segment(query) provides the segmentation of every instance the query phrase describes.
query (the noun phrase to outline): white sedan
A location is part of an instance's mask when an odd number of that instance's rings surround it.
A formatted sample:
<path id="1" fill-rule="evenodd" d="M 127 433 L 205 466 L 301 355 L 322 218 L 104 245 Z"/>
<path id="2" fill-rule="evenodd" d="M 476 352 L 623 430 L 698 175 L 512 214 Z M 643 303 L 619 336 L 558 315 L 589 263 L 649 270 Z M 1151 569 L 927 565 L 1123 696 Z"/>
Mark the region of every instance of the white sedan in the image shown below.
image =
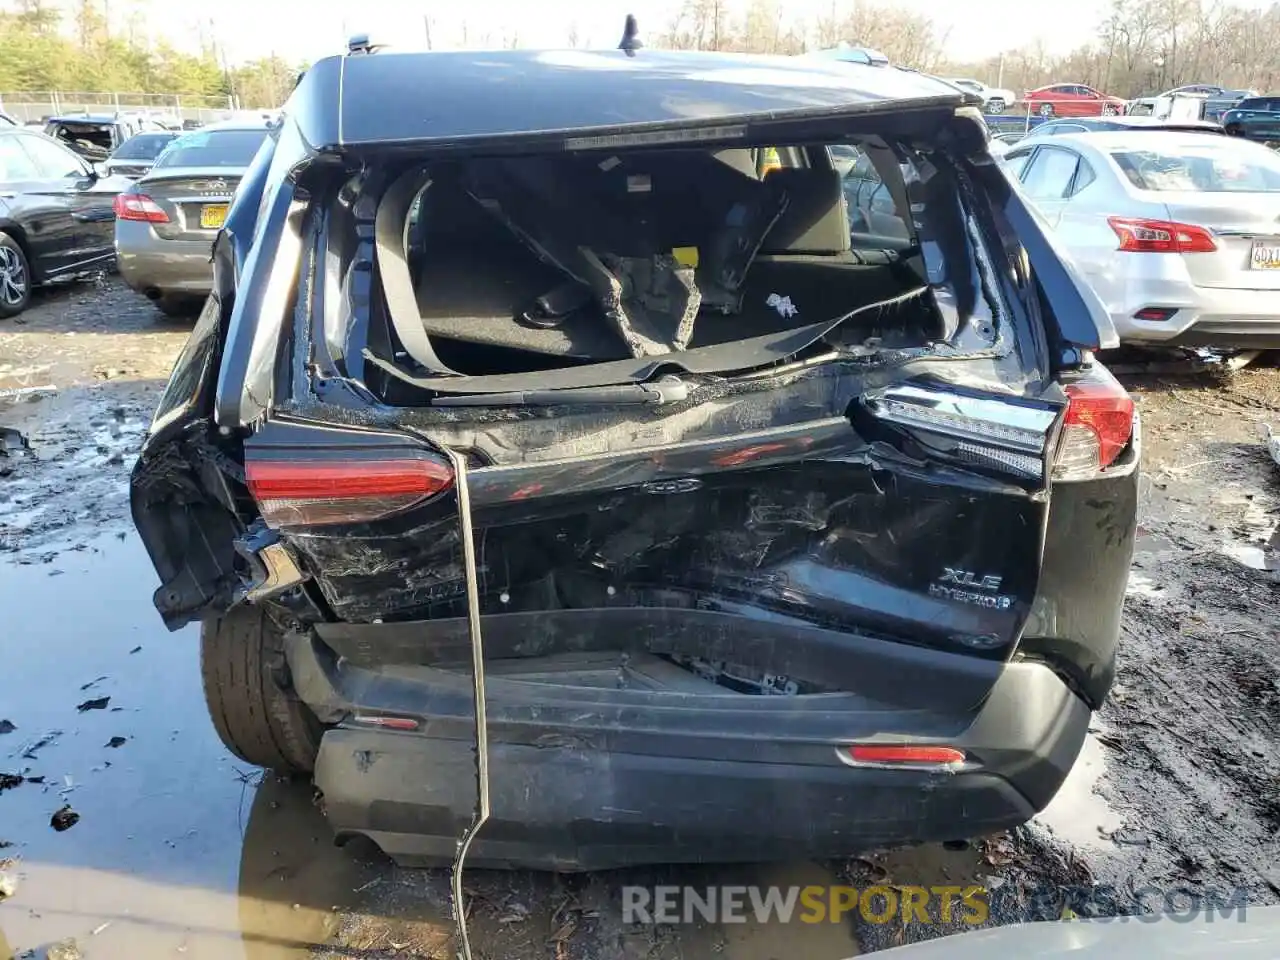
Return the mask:
<path id="1" fill-rule="evenodd" d="M 985 112 L 993 114 L 1000 114 L 1019 99 L 1013 91 L 990 87 L 978 80 L 967 78 L 949 78 L 948 82 L 969 93 L 975 93 L 982 97 Z"/>
<path id="2" fill-rule="evenodd" d="M 1106 307 L 1121 341 L 1266 349 L 1280 348 L 1280 155 L 1260 145 L 1234 138 L 1164 132 L 1110 132 L 1055 136 L 1051 140 L 1020 143 L 1002 158 L 1002 165 L 1041 214 Z"/>

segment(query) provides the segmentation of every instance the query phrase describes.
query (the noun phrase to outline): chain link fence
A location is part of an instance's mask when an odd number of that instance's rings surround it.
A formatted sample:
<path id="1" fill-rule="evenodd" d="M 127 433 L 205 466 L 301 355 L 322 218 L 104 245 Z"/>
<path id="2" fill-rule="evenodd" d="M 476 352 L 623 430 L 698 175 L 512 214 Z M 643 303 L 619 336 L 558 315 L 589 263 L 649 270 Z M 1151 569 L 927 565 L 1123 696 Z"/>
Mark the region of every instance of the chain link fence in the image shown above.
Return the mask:
<path id="1" fill-rule="evenodd" d="M 239 109 L 238 98 L 230 96 L 209 96 L 108 91 L 0 91 L 0 108 L 22 123 L 37 122 L 52 116 L 86 113 L 92 114 L 141 113 L 156 117 L 178 120 L 194 120 L 206 123 L 230 117 Z"/>

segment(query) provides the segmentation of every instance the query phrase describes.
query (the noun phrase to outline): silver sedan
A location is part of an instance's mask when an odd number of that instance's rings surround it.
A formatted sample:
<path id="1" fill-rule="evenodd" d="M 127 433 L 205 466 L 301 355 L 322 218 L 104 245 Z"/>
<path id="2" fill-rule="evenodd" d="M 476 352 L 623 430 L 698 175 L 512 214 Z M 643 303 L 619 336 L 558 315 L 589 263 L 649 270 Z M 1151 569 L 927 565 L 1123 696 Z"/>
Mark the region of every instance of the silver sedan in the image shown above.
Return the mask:
<path id="1" fill-rule="evenodd" d="M 184 134 L 169 143 L 146 176 L 116 198 L 115 246 L 119 272 L 129 286 L 153 300 L 164 313 L 181 313 L 192 299 L 206 296 L 212 288 L 211 245 L 222 226 L 238 183 L 269 132 L 265 121 L 250 123 L 231 121 Z"/>
<path id="2" fill-rule="evenodd" d="M 1021 142 L 1003 158 L 1003 164 L 1050 226 L 1057 239 L 1104 304 L 1122 341 L 1264 349 L 1280 348 L 1280 156 L 1265 147 L 1235 138 L 1154 131 L 1070 134 Z"/>

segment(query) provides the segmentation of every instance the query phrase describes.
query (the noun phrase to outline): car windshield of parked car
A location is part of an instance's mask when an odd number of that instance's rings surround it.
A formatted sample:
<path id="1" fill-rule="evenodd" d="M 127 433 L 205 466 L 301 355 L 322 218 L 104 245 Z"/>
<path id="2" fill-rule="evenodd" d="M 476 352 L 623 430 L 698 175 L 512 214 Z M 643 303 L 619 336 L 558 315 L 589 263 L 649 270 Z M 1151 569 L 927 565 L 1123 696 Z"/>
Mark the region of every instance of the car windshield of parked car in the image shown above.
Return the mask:
<path id="1" fill-rule="evenodd" d="M 162 152 L 154 165 L 155 169 L 186 167 L 247 167 L 267 136 L 267 130 L 263 128 L 214 131 L 203 130 L 183 135 L 173 140 Z"/>
<path id="2" fill-rule="evenodd" d="M 1112 151 L 1111 156 L 1132 185 L 1142 190 L 1161 192 L 1190 191 L 1216 193 L 1239 193 L 1280 192 L 1280 159 L 1264 150 L 1244 152 L 1231 143 L 1232 149 L 1218 148 L 1187 147 L 1161 150 L 1132 150 Z"/>
<path id="3" fill-rule="evenodd" d="M 127 160 L 155 160 L 168 144 L 174 139 L 174 135 L 169 133 L 149 133 L 134 136 L 119 147 L 112 155 L 112 159 Z"/>

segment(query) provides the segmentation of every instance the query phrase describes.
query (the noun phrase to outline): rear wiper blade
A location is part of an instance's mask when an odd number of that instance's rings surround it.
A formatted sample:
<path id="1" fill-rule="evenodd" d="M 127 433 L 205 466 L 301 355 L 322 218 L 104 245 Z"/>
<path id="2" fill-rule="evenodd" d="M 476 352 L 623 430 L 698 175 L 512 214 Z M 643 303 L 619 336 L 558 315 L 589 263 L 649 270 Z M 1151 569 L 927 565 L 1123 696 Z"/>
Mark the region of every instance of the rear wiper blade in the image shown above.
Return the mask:
<path id="1" fill-rule="evenodd" d="M 446 395 L 433 398 L 430 405 L 445 407 L 472 406 L 533 406 L 537 407 L 567 405 L 623 405 L 642 404 L 663 405 L 682 401 L 688 398 L 689 385 L 678 377 L 668 375 L 650 383 L 625 384 L 589 387 L 536 390 L 464 395 Z"/>

